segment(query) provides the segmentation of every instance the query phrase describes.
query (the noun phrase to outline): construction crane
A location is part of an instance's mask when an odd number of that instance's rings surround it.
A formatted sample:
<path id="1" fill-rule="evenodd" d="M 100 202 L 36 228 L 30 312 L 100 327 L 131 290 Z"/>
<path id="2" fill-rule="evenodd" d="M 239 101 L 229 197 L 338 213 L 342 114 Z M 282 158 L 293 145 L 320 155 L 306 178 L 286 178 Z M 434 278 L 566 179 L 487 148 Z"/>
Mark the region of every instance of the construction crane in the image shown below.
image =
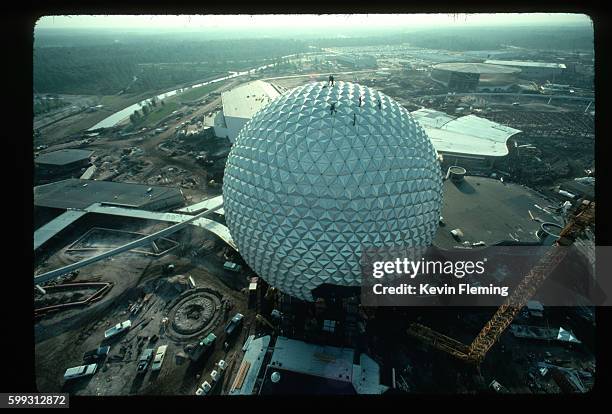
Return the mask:
<path id="1" fill-rule="evenodd" d="M 484 326 L 480 332 L 469 346 L 421 324 L 413 323 L 408 327 L 408 334 L 422 340 L 435 348 L 448 353 L 464 361 L 477 364 L 481 363 L 490 349 L 497 341 L 501 335 L 512 322 L 520 311 L 534 295 L 541 284 L 566 256 L 568 252 L 567 248 L 587 226 L 594 222 L 595 203 L 584 200 L 569 219 L 556 242 L 530 271 L 508 298 L 498 309 L 491 319 Z"/>

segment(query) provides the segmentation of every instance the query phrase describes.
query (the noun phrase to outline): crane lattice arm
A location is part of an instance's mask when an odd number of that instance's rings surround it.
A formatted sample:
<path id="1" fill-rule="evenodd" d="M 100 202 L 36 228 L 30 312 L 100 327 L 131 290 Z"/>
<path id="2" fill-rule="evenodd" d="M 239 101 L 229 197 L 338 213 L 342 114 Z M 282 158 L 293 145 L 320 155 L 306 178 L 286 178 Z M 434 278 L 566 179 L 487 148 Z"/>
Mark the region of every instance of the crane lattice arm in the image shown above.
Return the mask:
<path id="1" fill-rule="evenodd" d="M 444 351 L 462 360 L 475 363 L 480 363 L 505 330 L 512 322 L 519 312 L 533 296 L 541 284 L 566 256 L 568 251 L 567 246 L 571 245 L 580 232 L 594 221 L 594 213 L 595 203 L 585 201 L 579 207 L 563 229 L 557 242 L 540 260 L 519 284 L 505 302 L 485 325 L 469 347 L 459 341 L 437 332 L 421 324 L 413 323 L 408 329 L 409 334 L 419 338 L 437 349 Z"/>

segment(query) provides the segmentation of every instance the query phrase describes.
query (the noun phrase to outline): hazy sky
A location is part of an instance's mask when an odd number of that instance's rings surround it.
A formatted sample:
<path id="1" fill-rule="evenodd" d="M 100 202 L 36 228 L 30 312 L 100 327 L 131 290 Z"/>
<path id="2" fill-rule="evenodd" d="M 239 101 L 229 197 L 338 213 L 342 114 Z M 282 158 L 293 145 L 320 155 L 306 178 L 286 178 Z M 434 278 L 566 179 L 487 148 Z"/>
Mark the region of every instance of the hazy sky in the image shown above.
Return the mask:
<path id="1" fill-rule="evenodd" d="M 361 27 L 365 28 L 380 27 L 418 27 L 438 25 L 456 26 L 475 25 L 512 25 L 537 24 L 541 25 L 558 24 L 590 24 L 589 16 L 577 14 L 545 13 L 515 14 L 504 13 L 504 14 L 364 14 L 339 15 L 221 15 L 159 15 L 155 16 L 143 15 L 119 16 L 52 16 L 42 17 L 37 23 L 36 28 L 152 28 L 179 29 L 216 28 L 240 27 L 245 28 L 268 28 L 283 27 L 300 28 L 333 27 Z"/>

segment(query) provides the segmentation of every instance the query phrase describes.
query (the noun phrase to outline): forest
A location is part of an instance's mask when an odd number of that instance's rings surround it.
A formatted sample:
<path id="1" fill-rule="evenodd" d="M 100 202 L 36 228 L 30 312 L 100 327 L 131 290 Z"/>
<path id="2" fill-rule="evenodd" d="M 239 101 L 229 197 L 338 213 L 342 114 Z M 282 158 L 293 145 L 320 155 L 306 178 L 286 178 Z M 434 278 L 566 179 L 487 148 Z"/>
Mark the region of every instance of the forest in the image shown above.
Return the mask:
<path id="1" fill-rule="evenodd" d="M 276 58 L 308 50 L 306 44 L 298 40 L 284 39 L 246 39 L 206 40 L 171 38 L 152 36 L 147 38 L 137 37 L 132 41 L 107 42 L 100 44 L 93 43 L 46 46 L 42 39 L 40 48 L 35 41 L 33 56 L 33 81 L 35 93 L 89 94 L 106 95 L 126 93 L 138 93 L 150 90 L 159 90 L 182 84 L 206 80 L 231 71 L 237 71 L 271 62 Z"/>

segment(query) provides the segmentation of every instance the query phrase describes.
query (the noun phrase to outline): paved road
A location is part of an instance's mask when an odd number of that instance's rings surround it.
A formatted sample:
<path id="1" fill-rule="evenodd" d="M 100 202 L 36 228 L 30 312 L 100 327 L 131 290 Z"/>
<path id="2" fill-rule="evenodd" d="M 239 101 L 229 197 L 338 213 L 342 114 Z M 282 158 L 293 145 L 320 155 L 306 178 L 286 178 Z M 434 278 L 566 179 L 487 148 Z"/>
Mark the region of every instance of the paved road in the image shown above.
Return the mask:
<path id="1" fill-rule="evenodd" d="M 66 118 L 77 114 L 83 112 L 85 108 L 95 105 L 98 101 L 96 97 L 88 96 L 65 96 L 65 100 L 70 103 L 69 105 L 62 107 L 45 114 L 41 114 L 34 117 L 33 125 L 35 130 L 41 129 L 47 126 Z"/>
<path id="2" fill-rule="evenodd" d="M 176 210 L 176 212 L 181 213 L 192 214 L 196 214 L 200 212 L 218 204 L 223 203 L 223 197 L 224 196 L 220 195 L 215 197 L 209 198 L 200 202 Z M 224 209 L 220 209 L 216 212 L 221 215 L 224 215 Z"/>

